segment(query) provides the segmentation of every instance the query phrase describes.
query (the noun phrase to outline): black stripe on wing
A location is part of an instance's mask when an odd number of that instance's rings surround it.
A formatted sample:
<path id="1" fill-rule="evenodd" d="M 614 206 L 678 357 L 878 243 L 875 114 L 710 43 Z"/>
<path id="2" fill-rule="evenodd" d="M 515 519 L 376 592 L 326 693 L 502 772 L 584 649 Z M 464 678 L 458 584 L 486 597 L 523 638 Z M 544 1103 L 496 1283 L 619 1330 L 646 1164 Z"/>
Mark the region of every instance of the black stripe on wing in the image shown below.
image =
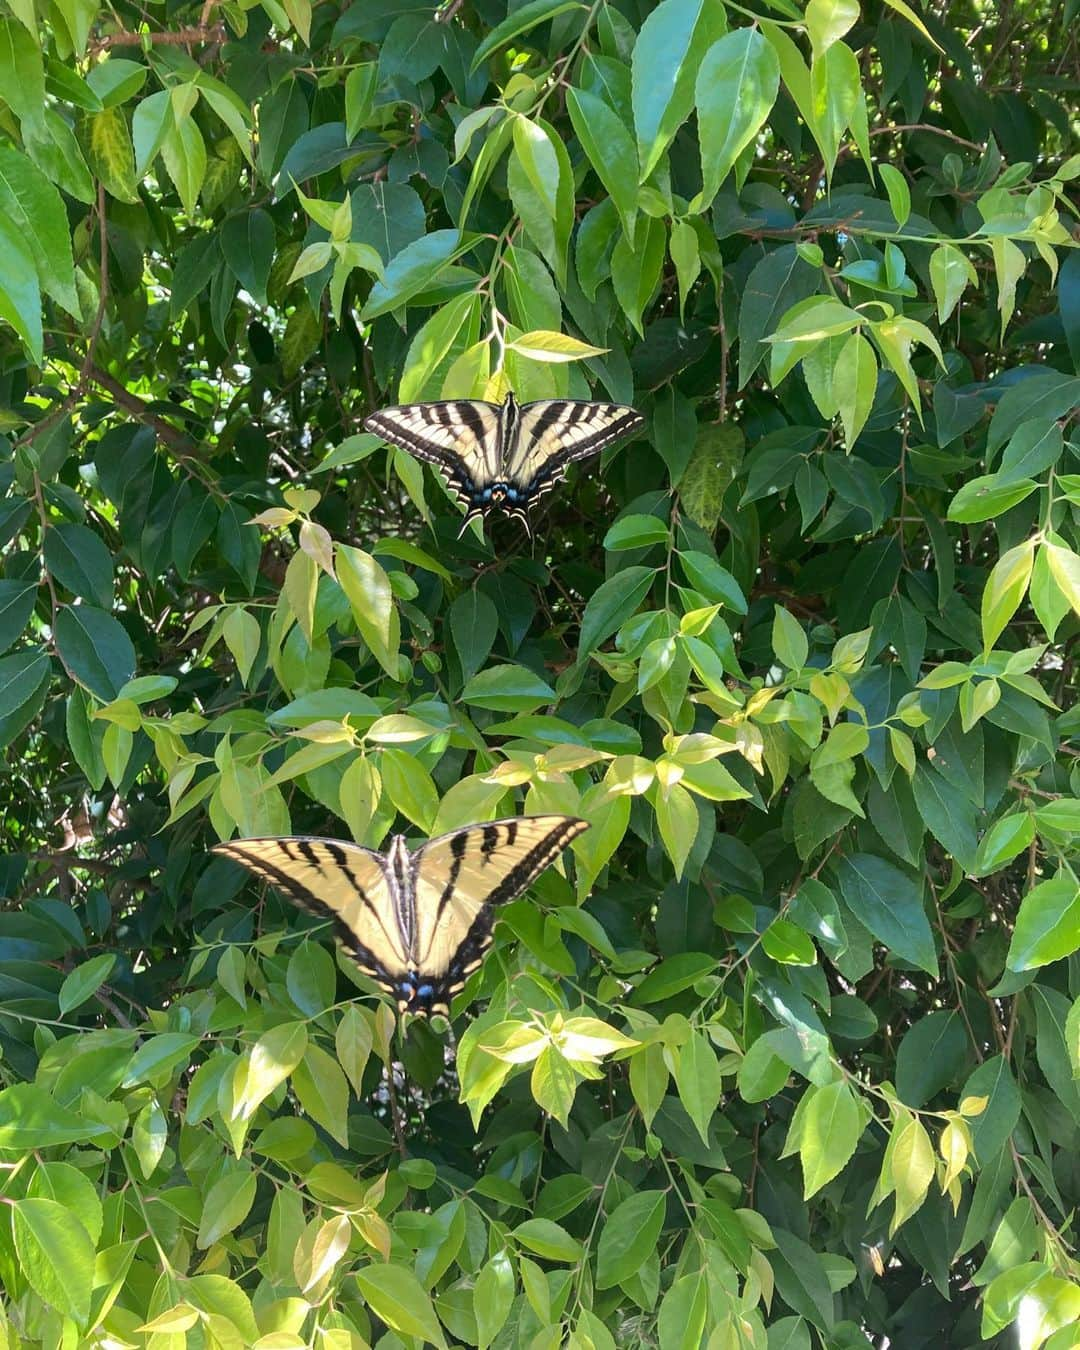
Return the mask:
<path id="1" fill-rule="evenodd" d="M 589 827 L 588 822 L 574 817 L 567 817 L 527 852 L 485 899 L 489 908 L 498 906 L 514 899 L 547 867 L 551 864 L 571 841 Z"/>
<path id="2" fill-rule="evenodd" d="M 381 437 L 388 443 L 404 450 L 418 458 L 443 470 L 448 477 L 471 483 L 471 478 L 460 455 L 455 451 L 442 446 L 410 427 L 401 424 L 382 413 L 376 412 L 365 418 L 363 425 L 366 430 Z"/>

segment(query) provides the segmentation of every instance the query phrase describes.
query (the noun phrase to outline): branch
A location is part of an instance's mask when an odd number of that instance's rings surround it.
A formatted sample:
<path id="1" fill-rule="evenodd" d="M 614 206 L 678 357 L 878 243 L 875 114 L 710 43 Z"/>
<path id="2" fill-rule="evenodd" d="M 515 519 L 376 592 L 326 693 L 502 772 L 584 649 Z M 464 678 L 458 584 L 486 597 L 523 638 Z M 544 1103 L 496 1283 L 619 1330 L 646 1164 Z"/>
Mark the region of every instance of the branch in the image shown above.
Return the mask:
<path id="1" fill-rule="evenodd" d="M 88 379 L 111 394 L 117 403 L 136 418 L 152 428 L 162 441 L 182 457 L 194 458 L 195 446 L 188 436 L 163 418 L 153 413 L 142 399 L 131 393 L 122 383 L 92 363 L 87 368 Z"/>
<path id="2" fill-rule="evenodd" d="M 147 44 L 191 46 L 206 43 L 223 43 L 227 36 L 224 23 L 209 25 L 205 23 L 184 27 L 174 31 L 141 33 L 124 30 L 102 36 L 90 44 L 88 49 L 93 55 L 113 47 L 142 47 Z"/>

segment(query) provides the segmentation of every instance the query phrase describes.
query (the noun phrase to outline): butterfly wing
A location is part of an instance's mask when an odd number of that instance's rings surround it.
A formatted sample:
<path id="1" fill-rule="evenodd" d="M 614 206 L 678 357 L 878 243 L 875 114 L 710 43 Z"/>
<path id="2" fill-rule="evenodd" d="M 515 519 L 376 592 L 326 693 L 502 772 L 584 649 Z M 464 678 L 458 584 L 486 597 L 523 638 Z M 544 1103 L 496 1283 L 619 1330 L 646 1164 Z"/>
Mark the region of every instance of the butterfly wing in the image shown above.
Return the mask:
<path id="1" fill-rule="evenodd" d="M 637 431 L 645 421 L 632 407 L 611 403 L 556 399 L 527 403 L 520 408 L 513 444 L 509 447 L 504 473 L 525 504 L 548 490 L 571 463 L 596 453 L 616 441 Z"/>
<path id="2" fill-rule="evenodd" d="M 491 941 L 496 907 L 517 897 L 556 858 L 572 839 L 589 827 L 586 821 L 562 815 L 537 815 L 468 826 L 429 841 L 411 854 L 414 893 L 416 897 L 414 967 L 429 993 L 431 1011 L 447 1012 L 451 998 L 479 965 Z"/>
<path id="3" fill-rule="evenodd" d="M 365 428 L 440 470 L 453 493 L 470 508 L 470 514 L 481 510 L 483 489 L 497 477 L 500 410 L 498 406 L 480 400 L 455 400 L 430 402 L 390 407 L 371 414 L 364 421 Z"/>
<path id="4" fill-rule="evenodd" d="M 408 972 L 409 958 L 396 896 L 381 854 L 344 841 L 310 837 L 236 839 L 216 845 L 212 851 L 233 860 L 271 884 L 304 910 L 333 920 L 337 937 L 362 971 L 397 997 L 402 977 Z"/>

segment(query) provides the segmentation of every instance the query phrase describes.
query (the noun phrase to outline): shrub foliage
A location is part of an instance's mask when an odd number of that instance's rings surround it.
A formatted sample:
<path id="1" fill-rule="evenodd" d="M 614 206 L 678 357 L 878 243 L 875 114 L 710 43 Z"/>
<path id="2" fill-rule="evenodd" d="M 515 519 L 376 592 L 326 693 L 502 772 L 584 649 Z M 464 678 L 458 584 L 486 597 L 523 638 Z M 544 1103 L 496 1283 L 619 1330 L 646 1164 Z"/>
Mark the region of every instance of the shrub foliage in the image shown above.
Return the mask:
<path id="1" fill-rule="evenodd" d="M 1074 644 L 1080 600 L 1076 410 L 1080 405 L 1076 0 L 914 7 L 901 0 L 598 0 L 185 3 L 7 0 L 0 22 L 0 743 L 0 883 L 0 1342 L 12 1347 L 613 1347 L 787 1350 L 1079 1343 L 1074 1214 L 1080 1199 L 1080 917 Z M 230 834 L 325 833 L 376 845 L 525 810 L 577 813 L 592 823 L 558 870 L 501 913 L 494 950 L 445 1023 L 400 1026 L 319 926 L 207 849 Z M 438 477 L 361 430 L 364 414 L 391 401 L 504 395 L 601 397 L 640 408 L 647 432 L 579 469 L 534 517 L 534 543 L 500 517 L 465 533 Z"/>

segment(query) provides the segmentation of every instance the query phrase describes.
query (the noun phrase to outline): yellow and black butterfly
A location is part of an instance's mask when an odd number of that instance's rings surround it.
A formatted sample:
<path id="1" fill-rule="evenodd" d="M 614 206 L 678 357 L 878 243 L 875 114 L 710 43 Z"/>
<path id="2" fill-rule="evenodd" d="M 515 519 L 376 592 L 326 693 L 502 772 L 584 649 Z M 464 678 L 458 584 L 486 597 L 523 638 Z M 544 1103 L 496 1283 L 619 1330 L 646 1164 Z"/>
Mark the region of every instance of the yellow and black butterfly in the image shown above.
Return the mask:
<path id="1" fill-rule="evenodd" d="M 313 837 L 251 838 L 218 843 L 213 851 L 230 858 L 280 890 L 303 909 L 333 919 L 338 937 L 359 968 L 396 998 L 399 1010 L 416 1014 L 449 1013 L 450 1000 L 480 963 L 491 942 L 496 907 L 517 897 L 589 823 L 561 815 L 537 815 L 466 826 L 437 837 L 410 851 L 403 835 L 395 835 L 385 855 L 349 842 Z"/>
<path id="2" fill-rule="evenodd" d="M 557 399 L 518 404 L 511 393 L 501 405 L 475 400 L 440 401 L 389 407 L 366 417 L 365 428 L 440 470 L 454 495 L 467 506 L 465 525 L 494 506 L 519 519 L 529 530 L 527 511 L 572 464 L 637 431 L 645 421 L 632 407 L 611 403 Z"/>

